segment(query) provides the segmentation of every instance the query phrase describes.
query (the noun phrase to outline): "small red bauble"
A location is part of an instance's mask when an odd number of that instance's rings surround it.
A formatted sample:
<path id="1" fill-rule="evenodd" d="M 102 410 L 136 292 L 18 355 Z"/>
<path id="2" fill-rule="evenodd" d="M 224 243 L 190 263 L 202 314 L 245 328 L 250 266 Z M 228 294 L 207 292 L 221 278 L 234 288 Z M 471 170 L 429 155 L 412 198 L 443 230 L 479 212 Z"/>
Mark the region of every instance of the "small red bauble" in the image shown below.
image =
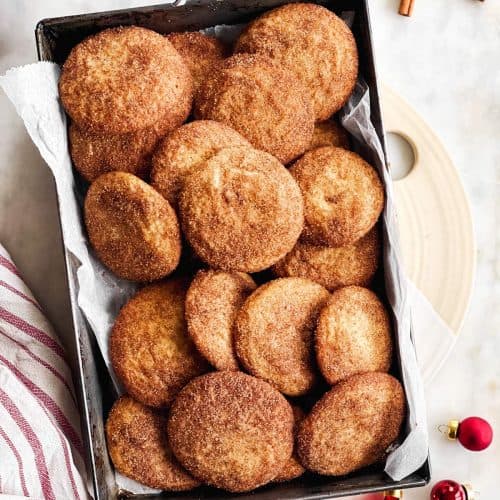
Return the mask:
<path id="1" fill-rule="evenodd" d="M 493 430 L 489 423 L 485 420 L 479 417 L 468 417 L 459 424 L 457 436 L 458 441 L 466 448 L 472 451 L 481 451 L 487 448 L 491 444 L 493 437 Z"/>
<path id="2" fill-rule="evenodd" d="M 485 449 L 491 444 L 493 437 L 493 431 L 491 425 L 485 420 L 479 417 L 469 417 L 460 422 L 457 420 L 450 420 L 448 425 L 439 427 L 439 430 L 443 432 L 443 427 L 446 429 L 445 433 L 450 440 L 457 440 L 467 449 L 473 451 L 481 451 Z"/>
<path id="3" fill-rule="evenodd" d="M 454 481 L 450 480 L 442 480 L 434 485 L 432 489 L 430 499 L 433 500 L 467 500 L 467 493 L 464 487 L 458 483 Z"/>

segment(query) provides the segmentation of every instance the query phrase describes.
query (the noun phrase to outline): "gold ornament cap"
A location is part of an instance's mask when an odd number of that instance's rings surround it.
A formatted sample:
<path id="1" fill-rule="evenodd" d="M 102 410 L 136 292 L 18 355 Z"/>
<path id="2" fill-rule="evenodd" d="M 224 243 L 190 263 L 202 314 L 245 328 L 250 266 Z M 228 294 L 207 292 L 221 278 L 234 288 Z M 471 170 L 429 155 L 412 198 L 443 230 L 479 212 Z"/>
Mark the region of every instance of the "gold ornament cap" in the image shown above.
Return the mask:
<path id="1" fill-rule="evenodd" d="M 447 435 L 449 440 L 456 440 L 458 435 L 459 421 L 457 420 L 450 420 L 448 423 L 448 431 Z"/>
<path id="2" fill-rule="evenodd" d="M 386 496 L 398 499 L 402 499 L 403 497 L 403 490 L 389 490 L 384 492 L 384 496 Z"/>
<path id="3" fill-rule="evenodd" d="M 469 484 L 464 484 L 462 485 L 465 491 L 467 496 L 467 500 L 479 500 L 480 495 L 478 491 L 474 490 L 474 488 Z"/>

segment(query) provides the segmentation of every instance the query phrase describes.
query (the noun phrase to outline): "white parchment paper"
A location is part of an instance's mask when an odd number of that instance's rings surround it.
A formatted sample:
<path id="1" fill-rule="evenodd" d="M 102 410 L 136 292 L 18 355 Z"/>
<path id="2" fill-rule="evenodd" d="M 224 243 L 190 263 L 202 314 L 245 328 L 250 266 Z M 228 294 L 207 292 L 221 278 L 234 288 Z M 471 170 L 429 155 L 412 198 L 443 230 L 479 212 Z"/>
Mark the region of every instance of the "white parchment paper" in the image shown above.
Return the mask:
<path id="1" fill-rule="evenodd" d="M 78 286 L 78 302 L 95 335 L 110 374 L 119 393 L 120 389 L 110 365 L 108 349 L 108 339 L 113 322 L 119 310 L 136 289 L 136 285 L 116 278 L 95 258 L 86 238 L 81 213 L 83 201 L 81 187 L 76 183 L 68 150 L 66 115 L 59 102 L 57 86 L 59 75 L 59 68 L 55 63 L 41 62 L 8 71 L 0 80 L 0 84 L 14 105 L 32 139 L 54 175 L 59 201 L 62 231 L 66 249 L 80 264 L 77 272 Z M 355 92 L 341 113 L 342 124 L 352 135 L 363 152 L 378 169 L 386 187 L 387 200 L 383 215 L 384 223 L 384 260 L 387 295 L 398 324 L 396 333 L 402 380 L 405 387 L 408 404 L 408 415 L 406 433 L 403 442 L 391 452 L 387 460 L 385 470 L 394 480 L 399 480 L 418 470 L 427 457 L 428 441 L 423 388 L 411 334 L 411 313 L 406 279 L 401 269 L 391 179 L 385 164 L 383 150 L 370 119 L 370 100 L 368 88 L 363 82 L 358 82 Z M 117 481 L 120 487 L 135 493 L 141 493 L 154 491 L 117 474 Z M 419 301 L 419 316 L 425 316 L 424 324 L 436 324 L 437 315 L 425 301 Z M 221 38 L 232 39 L 242 26 L 226 27 L 211 28 Z M 447 328 L 444 323 L 436 328 Z"/>
<path id="2" fill-rule="evenodd" d="M 401 479 L 418 470 L 428 455 L 428 441 L 423 383 L 421 378 L 411 334 L 411 310 L 409 301 L 407 280 L 402 270 L 392 183 L 385 160 L 382 146 L 370 118 L 370 97 L 369 90 L 365 83 L 358 81 L 354 92 L 346 105 L 340 113 L 343 126 L 354 136 L 362 149 L 368 148 L 371 163 L 377 167 L 385 185 L 386 193 L 386 204 L 382 215 L 384 243 L 383 256 L 387 297 L 396 318 L 396 336 L 402 379 L 406 392 L 408 408 L 407 430 L 408 434 L 402 444 L 391 453 L 386 462 L 385 472 L 395 480 Z"/>

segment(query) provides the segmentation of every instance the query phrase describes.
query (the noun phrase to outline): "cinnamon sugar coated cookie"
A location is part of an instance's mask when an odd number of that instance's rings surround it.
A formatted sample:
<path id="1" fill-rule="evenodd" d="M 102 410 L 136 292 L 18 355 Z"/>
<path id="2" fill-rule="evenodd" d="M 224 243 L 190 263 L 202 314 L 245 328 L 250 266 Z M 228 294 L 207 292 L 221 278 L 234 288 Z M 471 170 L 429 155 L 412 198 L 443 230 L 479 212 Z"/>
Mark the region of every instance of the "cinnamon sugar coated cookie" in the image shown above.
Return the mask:
<path id="1" fill-rule="evenodd" d="M 178 395 L 171 408 L 167 426 L 169 442 L 176 457 L 182 465 L 198 479 L 213 486 L 233 492 L 249 491 L 267 483 L 279 474 L 292 454 L 293 444 L 293 415 L 291 406 L 281 394 L 265 382 L 240 372 L 223 371 L 208 374 L 194 379 Z"/>
<path id="2" fill-rule="evenodd" d="M 165 430 L 167 418 L 127 396 L 122 396 L 113 406 L 106 422 L 106 435 L 109 454 L 116 469 L 127 477 L 153 488 L 171 491 L 184 491 L 197 487 L 200 483 L 189 475 L 176 460 L 169 447 Z"/>
<path id="3" fill-rule="evenodd" d="M 150 281 L 159 279 L 171 273 L 177 266 L 180 258 L 181 244 L 179 225 L 174 211 L 167 201 L 150 186 L 134 175 L 123 172 L 111 172 L 102 175 L 92 183 L 86 195 L 84 209 L 85 222 L 89 239 L 100 260 L 120 278 L 136 281 Z"/>
<path id="4" fill-rule="evenodd" d="M 311 244 L 338 247 L 351 245 L 366 234 L 376 224 L 384 205 L 384 189 L 376 170 L 355 153 L 340 148 L 323 147 L 308 152 L 291 167 L 290 172 L 299 184 L 304 200 L 305 225 L 303 239 Z"/>
<path id="5" fill-rule="evenodd" d="M 184 304 L 187 287 L 187 281 L 180 279 L 173 279 L 147 286 L 139 291 L 121 310 L 115 322 L 110 339 L 110 353 L 113 369 L 129 394 L 141 402 L 150 406 L 159 407 L 167 406 L 182 387 L 190 380 L 208 370 L 208 366 L 196 350 L 188 335 L 184 315 Z"/>
<path id="6" fill-rule="evenodd" d="M 69 128 L 69 134 L 70 152 L 75 168 L 87 181 L 91 182 L 104 173 L 112 171 L 125 171 L 143 178 L 148 176 L 151 166 L 151 156 L 160 138 L 169 132 L 169 128 L 160 122 L 155 126 L 127 134 L 96 134 L 84 129 L 80 129 L 73 122 Z"/>
<path id="7" fill-rule="evenodd" d="M 330 146 L 339 147 L 346 149 L 350 149 L 349 137 L 347 133 L 337 122 L 332 119 L 316 123 L 314 129 L 312 139 L 308 148 L 310 150 L 320 147 Z"/>
<path id="8" fill-rule="evenodd" d="M 182 57 L 189 69 L 193 78 L 195 93 L 216 64 L 223 60 L 228 54 L 228 48 L 219 40 L 212 36 L 208 36 L 199 32 L 180 32 L 167 34 L 167 38 L 172 44 Z"/>
<path id="9" fill-rule="evenodd" d="M 311 281 L 301 278 L 283 278 L 266 283 L 258 288 L 245 302 L 237 316 L 235 332 L 235 344 L 236 352 L 241 363 L 250 373 L 267 381 L 283 393 L 290 396 L 304 395 L 312 389 L 317 381 L 317 375 L 314 357 L 314 331 L 319 313 L 329 297 L 328 290 Z"/>
<path id="10" fill-rule="evenodd" d="M 319 317 L 315 340 L 316 353 L 319 369 L 328 383 L 335 384 L 340 381 L 358 373 L 375 371 L 380 372 L 387 372 L 390 368 L 392 357 L 392 344 L 391 325 L 389 315 L 382 303 L 372 291 L 362 287 L 354 286 L 350 286 L 337 289 L 331 296 Z"/>
<path id="11" fill-rule="evenodd" d="M 186 317 L 189 334 L 201 354 L 218 370 L 238 370 L 238 363 L 233 348 L 233 330 L 236 314 L 246 298 L 256 288 L 256 284 L 248 274 L 242 273 L 232 273 L 214 270 L 200 270 L 190 286 L 186 298 Z"/>
<path id="12" fill-rule="evenodd" d="M 212 73 L 208 76 L 195 99 L 195 114 L 197 118 L 216 120 L 226 124 L 240 133 L 256 148 L 268 152 L 285 164 L 300 156 L 307 148 L 311 140 L 314 126 L 314 118 L 311 101 L 307 92 L 291 73 L 268 58 L 260 55 L 238 54 L 227 59 L 216 67 Z"/>
<path id="13" fill-rule="evenodd" d="M 305 471 L 304 467 L 300 463 L 297 456 L 295 450 L 294 452 L 283 468 L 278 475 L 274 478 L 273 482 L 282 482 L 289 481 L 301 476 Z M 296 435 L 299 427 L 301 423 L 306 416 L 304 412 L 299 406 L 293 405 L 292 407 L 294 418 L 294 435 Z"/>
<path id="14" fill-rule="evenodd" d="M 132 26 L 107 29 L 87 38 L 73 48 L 63 66 L 59 82 L 59 93 L 64 108 L 78 126 L 96 133 L 119 134 L 132 132 L 150 127 L 162 120 L 169 121 L 172 128 L 181 124 L 189 115 L 193 94 L 193 84 L 191 75 L 181 56 L 164 36 L 147 29 Z"/>
<path id="15" fill-rule="evenodd" d="M 184 125 L 174 131 L 160 143 L 153 157 L 153 167 L 151 175 L 152 186 L 172 204 L 176 206 L 178 201 L 178 197 L 187 176 L 198 169 L 204 162 L 223 148 L 232 147 L 251 147 L 250 143 L 237 132 L 224 124 L 209 120 L 197 120 Z"/>
<path id="16" fill-rule="evenodd" d="M 323 475 L 341 476 L 375 463 L 383 458 L 387 449 L 398 438 L 405 413 L 405 397 L 400 383 L 393 377 L 384 373 L 366 373 L 348 378 L 335 386 L 318 401 L 300 426 L 297 440 L 298 452 L 301 463 L 309 470 Z"/>
<path id="17" fill-rule="evenodd" d="M 273 58 L 277 62 L 290 69 L 301 82 L 310 94 L 313 100 L 315 117 L 318 121 L 325 120 L 342 107 L 354 89 L 358 72 L 358 54 L 354 36 L 343 20 L 322 6 L 303 3 L 291 3 L 267 12 L 249 24 L 236 43 L 235 52 L 241 52 L 263 54 Z"/>
<path id="18" fill-rule="evenodd" d="M 256 272 L 267 268 L 276 262 L 292 249 L 301 232 L 303 224 L 303 212 L 302 199 L 299 188 L 287 169 L 268 153 L 248 148 L 228 148 L 220 151 L 206 162 L 197 172 L 186 179 L 179 203 L 182 225 L 186 238 L 200 258 L 214 268 L 247 272 Z"/>
<path id="19" fill-rule="evenodd" d="M 353 285 L 365 286 L 369 285 L 377 269 L 381 251 L 381 246 L 378 228 L 376 226 L 353 244 L 343 247 L 337 247 L 317 246 L 299 241 L 290 253 L 273 266 L 273 271 L 276 276 L 282 277 L 293 276 L 307 278 L 320 284 L 331 291 L 342 286 Z"/>

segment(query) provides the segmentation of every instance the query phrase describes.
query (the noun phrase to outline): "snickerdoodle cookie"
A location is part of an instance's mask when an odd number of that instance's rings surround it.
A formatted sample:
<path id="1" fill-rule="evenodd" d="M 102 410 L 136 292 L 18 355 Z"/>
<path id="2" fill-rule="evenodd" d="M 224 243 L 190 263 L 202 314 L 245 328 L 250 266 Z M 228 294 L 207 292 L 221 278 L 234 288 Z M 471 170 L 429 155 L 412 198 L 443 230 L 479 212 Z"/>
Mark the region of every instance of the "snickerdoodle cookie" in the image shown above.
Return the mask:
<path id="1" fill-rule="evenodd" d="M 106 435 L 109 454 L 116 469 L 126 476 L 150 487 L 170 491 L 183 491 L 197 487 L 200 483 L 189 475 L 176 460 L 169 446 L 165 430 L 167 418 L 127 396 L 122 396 L 113 406 L 106 422 Z"/>
<path id="2" fill-rule="evenodd" d="M 193 84 L 191 75 L 181 56 L 164 36 L 144 28 L 133 26 L 107 29 L 87 38 L 73 48 L 63 66 L 59 82 L 59 94 L 64 107 L 74 122 L 80 127 L 96 133 L 117 134 L 128 133 L 147 128 L 162 120 L 170 121 L 172 128 L 182 123 L 190 112 L 193 94 Z"/>
<path id="3" fill-rule="evenodd" d="M 150 186 L 134 175 L 123 172 L 110 172 L 100 176 L 91 184 L 86 196 L 84 208 L 85 222 L 90 241 L 100 260 L 120 278 L 136 281 L 150 281 L 159 279 L 171 273 L 177 266 L 180 258 L 181 246 L 180 230 L 176 214 L 168 202 Z"/>
<path id="4" fill-rule="evenodd" d="M 209 120 L 197 120 L 184 125 L 175 130 L 160 143 L 153 156 L 151 178 L 153 187 L 163 195 L 173 206 L 177 205 L 178 197 L 186 177 L 200 167 L 203 163 L 223 148 L 232 147 L 251 147 L 250 143 L 237 132 L 228 126 L 218 122 Z"/>
<path id="5" fill-rule="evenodd" d="M 184 304 L 187 287 L 187 281 L 180 279 L 172 279 L 167 281 L 149 285 L 139 291 L 121 310 L 115 322 L 110 339 L 110 353 L 113 369 L 129 394 L 141 402 L 150 406 L 159 407 L 167 406 L 182 387 L 194 377 L 208 371 L 208 365 L 196 350 L 191 339 L 188 335 L 184 315 Z"/>
<path id="6" fill-rule="evenodd" d="M 223 149 L 206 161 L 202 167 L 185 181 L 179 204 L 183 230 L 188 241 L 200 258 L 214 268 L 247 272 L 257 272 L 274 264 L 293 248 L 303 227 L 303 203 L 299 187 L 286 168 L 268 153 L 244 147 Z"/>
<path id="7" fill-rule="evenodd" d="M 219 371 L 199 377 L 190 382 L 179 394 L 171 407 L 167 427 L 169 442 L 176 457 L 183 466 L 198 479 L 211 485 L 233 492 L 249 491 L 267 483 L 279 474 L 292 454 L 294 440 L 293 431 L 293 414 L 291 406 L 281 394 L 264 381 L 239 372 Z"/>
<path id="8" fill-rule="evenodd" d="M 382 459 L 387 449 L 398 437 L 405 413 L 405 397 L 400 383 L 393 377 L 384 373 L 366 373 L 351 377 L 333 387 L 314 407 L 302 423 L 297 438 L 298 453 L 301 463 L 308 469 L 323 475 L 341 476 L 374 463 Z"/>
<path id="9" fill-rule="evenodd" d="M 227 59 L 217 66 L 204 82 L 195 100 L 195 114 L 197 118 L 216 120 L 225 123 L 243 135 L 254 147 L 272 154 L 280 161 L 285 164 L 300 156 L 307 148 L 311 140 L 314 126 L 314 116 L 309 95 L 299 82 L 289 71 L 263 55 L 237 54 Z"/>
<path id="10" fill-rule="evenodd" d="M 299 241 L 290 253 L 273 266 L 273 271 L 276 276 L 282 277 L 293 276 L 307 278 L 320 284 L 331 291 L 342 286 L 355 285 L 365 286 L 369 285 L 378 267 L 380 257 L 381 247 L 379 232 L 376 226 L 353 244 L 342 247 L 317 246 Z"/>
<path id="11" fill-rule="evenodd" d="M 328 383 L 334 384 L 355 374 L 374 371 L 379 372 L 387 372 L 391 364 L 393 350 L 390 317 L 385 307 L 375 294 L 369 289 L 357 286 L 347 286 L 334 291 L 323 310 L 320 314 L 316 331 L 315 342 L 316 354 L 319 368 Z"/>
<path id="12" fill-rule="evenodd" d="M 69 128 L 69 143 L 71 156 L 76 169 L 87 181 L 91 182 L 104 173 L 112 171 L 125 171 L 146 179 L 150 171 L 152 154 L 160 139 L 170 131 L 169 126 L 160 122 L 155 125 L 139 131 L 126 134 L 97 134 L 85 129 L 80 129 L 76 124 L 72 123 Z"/>
<path id="13" fill-rule="evenodd" d="M 314 358 L 314 332 L 319 314 L 329 297 L 328 291 L 317 283 L 301 278 L 281 278 L 262 285 L 247 299 L 237 315 L 235 333 L 235 345 L 237 356 L 242 364 L 250 373 L 267 381 L 283 393 L 290 396 L 298 396 L 308 393 L 314 386 L 318 378 Z"/>
<path id="14" fill-rule="evenodd" d="M 384 206 L 384 189 L 376 169 L 355 153 L 341 148 L 323 147 L 308 152 L 293 165 L 290 171 L 298 183 L 303 194 L 305 223 L 303 240 L 313 244 L 337 247 L 350 245 L 365 235 L 375 225 Z"/>
<path id="15" fill-rule="evenodd" d="M 233 330 L 236 314 L 248 295 L 255 290 L 256 284 L 248 274 L 213 270 L 200 270 L 190 285 L 186 298 L 186 317 L 189 334 L 201 354 L 218 370 L 238 370 L 238 364 L 233 347 Z"/>
<path id="16" fill-rule="evenodd" d="M 212 70 L 215 65 L 223 60 L 228 54 L 228 49 L 221 41 L 214 37 L 206 35 L 200 32 L 178 32 L 168 34 L 167 38 L 173 45 L 182 57 L 189 69 L 193 78 L 194 87 L 195 93 L 207 76 Z"/>
<path id="17" fill-rule="evenodd" d="M 325 120 L 342 107 L 352 92 L 356 82 L 358 71 L 358 54 L 354 36 L 344 21 L 327 9 L 319 5 L 302 3 L 291 3 L 267 12 L 249 24 L 237 41 L 235 51 L 267 55 L 293 72 L 310 94 L 313 100 L 315 117 L 318 121 Z"/>

